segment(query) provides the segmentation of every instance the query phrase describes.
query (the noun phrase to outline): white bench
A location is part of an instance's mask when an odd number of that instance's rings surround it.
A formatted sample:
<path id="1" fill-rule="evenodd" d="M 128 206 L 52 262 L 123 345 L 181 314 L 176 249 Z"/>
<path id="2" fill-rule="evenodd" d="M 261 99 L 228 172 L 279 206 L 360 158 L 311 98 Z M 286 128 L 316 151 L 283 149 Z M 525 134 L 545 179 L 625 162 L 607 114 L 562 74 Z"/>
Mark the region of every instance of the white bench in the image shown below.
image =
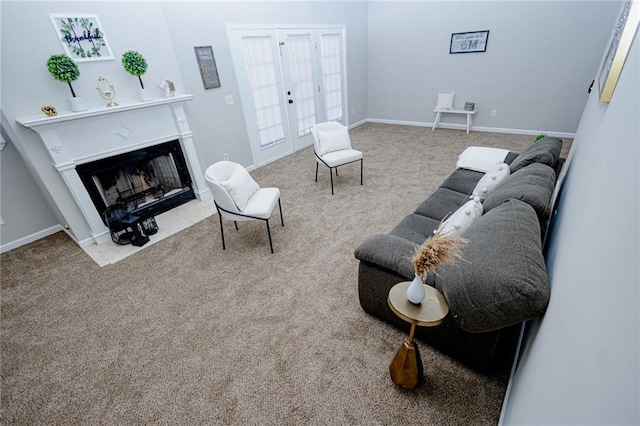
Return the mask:
<path id="1" fill-rule="evenodd" d="M 437 113 L 436 118 L 433 125 L 432 130 L 435 130 L 438 126 L 441 118 L 441 114 L 445 113 L 456 114 L 467 114 L 467 120 L 466 133 L 469 134 L 470 129 L 472 122 L 472 117 L 476 112 L 475 110 L 471 111 L 466 110 L 448 109 L 436 109 L 433 111 Z"/>

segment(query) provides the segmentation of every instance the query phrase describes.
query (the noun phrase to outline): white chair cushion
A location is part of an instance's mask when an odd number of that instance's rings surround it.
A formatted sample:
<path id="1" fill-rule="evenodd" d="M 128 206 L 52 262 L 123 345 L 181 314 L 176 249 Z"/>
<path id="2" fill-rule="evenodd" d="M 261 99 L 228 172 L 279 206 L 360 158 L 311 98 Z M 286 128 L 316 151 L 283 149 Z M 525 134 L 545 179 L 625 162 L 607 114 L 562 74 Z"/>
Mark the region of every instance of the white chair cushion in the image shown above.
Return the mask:
<path id="1" fill-rule="evenodd" d="M 450 234 L 461 235 L 471 225 L 474 220 L 483 215 L 483 206 L 478 197 L 473 198 L 475 199 L 469 201 L 463 205 L 457 210 L 450 217 L 446 219 L 441 228 L 440 231 L 443 235 Z"/>
<path id="2" fill-rule="evenodd" d="M 455 93 L 437 93 L 437 101 L 436 105 L 435 110 L 449 110 L 453 109 L 453 105 Z"/>
<path id="3" fill-rule="evenodd" d="M 341 150 L 350 149 L 351 147 L 351 143 L 349 133 L 347 127 L 340 128 L 342 129 L 327 131 L 318 131 L 320 150 L 319 155 L 322 156 L 328 153 Z"/>
<path id="4" fill-rule="evenodd" d="M 481 172 L 485 173 L 497 164 L 503 163 L 510 150 L 504 149 L 490 147 L 470 146 L 465 149 L 458 157 L 456 168 L 462 168 Z"/>
<path id="5" fill-rule="evenodd" d="M 362 152 L 357 150 L 351 149 L 343 149 L 345 150 L 335 151 L 321 156 L 321 159 L 330 167 L 336 167 L 348 163 L 359 160 L 363 158 Z"/>
<path id="6" fill-rule="evenodd" d="M 280 192 L 278 188 L 259 188 L 249 200 L 243 212 L 243 214 L 263 219 L 267 219 L 271 216 L 272 212 L 280 197 Z"/>
<path id="7" fill-rule="evenodd" d="M 227 180 L 219 182 L 219 183 L 229 194 L 240 211 L 244 211 L 248 201 L 260 187 L 253 179 L 245 168 L 238 164 L 235 169 L 231 174 Z"/>
<path id="8" fill-rule="evenodd" d="M 472 197 L 479 197 L 482 201 L 510 175 L 510 167 L 504 163 L 500 163 L 491 168 L 477 183 L 472 193 Z"/>

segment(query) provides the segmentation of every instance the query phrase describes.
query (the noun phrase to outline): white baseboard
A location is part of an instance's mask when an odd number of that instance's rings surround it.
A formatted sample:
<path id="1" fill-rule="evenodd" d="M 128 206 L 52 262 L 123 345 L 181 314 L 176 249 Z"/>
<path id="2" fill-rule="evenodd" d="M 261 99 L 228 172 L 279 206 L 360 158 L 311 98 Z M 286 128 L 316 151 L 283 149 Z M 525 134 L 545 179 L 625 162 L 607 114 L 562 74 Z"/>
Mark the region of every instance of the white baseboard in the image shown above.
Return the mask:
<path id="1" fill-rule="evenodd" d="M 55 225 L 50 227 L 26 236 L 5 244 L 0 245 L 0 253 L 4 253 L 24 245 L 28 244 L 56 233 L 65 230 L 61 225 Z"/>
<path id="2" fill-rule="evenodd" d="M 550 136 L 564 138 L 575 138 L 575 133 L 565 132 L 560 132 L 541 130 L 515 129 L 509 128 L 502 128 L 478 126 L 472 126 L 470 131 L 513 134 L 528 135 L 536 135 L 544 133 Z M 433 122 L 419 122 L 370 118 L 363 121 L 374 123 L 388 124 L 403 125 L 421 127 L 433 127 Z M 466 124 L 439 123 L 438 127 L 441 128 L 461 130 L 466 130 Z"/>

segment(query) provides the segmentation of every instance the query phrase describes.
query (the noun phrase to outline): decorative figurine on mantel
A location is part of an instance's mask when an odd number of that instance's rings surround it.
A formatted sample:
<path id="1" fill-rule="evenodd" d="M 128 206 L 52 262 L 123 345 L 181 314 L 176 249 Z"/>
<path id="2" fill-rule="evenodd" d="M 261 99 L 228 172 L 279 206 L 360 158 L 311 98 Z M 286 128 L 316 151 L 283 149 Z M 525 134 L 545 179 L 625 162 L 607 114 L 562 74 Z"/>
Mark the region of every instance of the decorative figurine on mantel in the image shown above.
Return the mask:
<path id="1" fill-rule="evenodd" d="M 176 96 L 175 95 L 175 86 L 173 82 L 169 80 L 162 80 L 158 83 L 158 87 L 163 90 L 164 96 L 167 98 Z"/>
<path id="2" fill-rule="evenodd" d="M 97 85 L 96 89 L 97 89 L 101 97 L 109 101 L 106 107 L 111 107 L 118 106 L 118 104 L 112 101 L 115 96 L 115 90 L 109 81 L 100 76 L 97 81 Z"/>

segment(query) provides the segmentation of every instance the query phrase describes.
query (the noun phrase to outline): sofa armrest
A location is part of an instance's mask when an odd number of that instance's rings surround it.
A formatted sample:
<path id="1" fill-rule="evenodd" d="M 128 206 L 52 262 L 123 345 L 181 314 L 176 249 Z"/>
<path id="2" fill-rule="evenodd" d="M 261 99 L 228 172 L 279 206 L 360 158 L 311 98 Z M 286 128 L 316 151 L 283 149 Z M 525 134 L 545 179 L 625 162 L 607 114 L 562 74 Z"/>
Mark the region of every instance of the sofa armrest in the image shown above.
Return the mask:
<path id="1" fill-rule="evenodd" d="M 392 235 L 386 234 L 376 234 L 365 241 L 356 249 L 354 254 L 357 259 L 363 261 L 380 266 L 396 273 L 405 278 L 410 279 L 414 278 L 414 269 L 410 258 L 417 245 L 409 240 Z"/>

